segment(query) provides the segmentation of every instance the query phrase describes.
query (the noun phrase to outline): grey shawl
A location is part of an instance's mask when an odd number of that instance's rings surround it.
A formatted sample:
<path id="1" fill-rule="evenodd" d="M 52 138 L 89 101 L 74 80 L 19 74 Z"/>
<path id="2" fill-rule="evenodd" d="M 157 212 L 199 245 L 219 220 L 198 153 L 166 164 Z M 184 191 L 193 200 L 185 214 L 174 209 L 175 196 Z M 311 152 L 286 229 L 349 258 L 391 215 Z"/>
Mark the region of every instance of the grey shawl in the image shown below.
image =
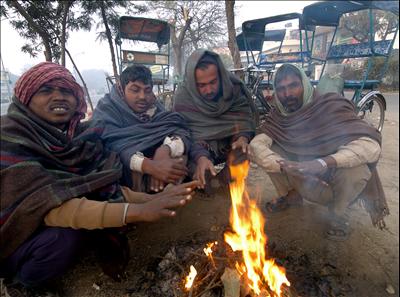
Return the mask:
<path id="1" fill-rule="evenodd" d="M 96 128 L 101 129 L 101 137 L 105 144 L 110 150 L 118 152 L 124 165 L 129 168 L 130 160 L 131 156 L 137 152 L 142 152 L 163 142 L 165 137 L 173 135 L 180 136 L 186 145 L 190 142 L 190 133 L 183 117 L 175 112 L 166 112 L 161 104 L 156 103 L 156 113 L 147 121 L 142 118 L 140 114 L 135 113 L 128 105 L 123 98 L 115 85 L 109 94 L 100 100 L 94 111 L 91 125 Z"/>
<path id="2" fill-rule="evenodd" d="M 211 146 L 214 151 L 218 150 L 217 145 L 218 140 L 233 136 L 240 133 L 254 133 L 255 129 L 255 109 L 250 95 L 243 82 L 227 71 L 218 55 L 210 51 L 200 49 L 195 51 L 188 59 L 186 66 L 184 82 L 179 88 L 175 97 L 174 104 L 174 110 L 180 113 L 186 120 L 192 133 L 195 142 L 203 141 L 207 141 Z M 221 96 L 214 101 L 203 99 L 197 90 L 195 79 L 195 67 L 204 54 L 213 56 L 216 60 L 218 65 L 222 91 Z"/>

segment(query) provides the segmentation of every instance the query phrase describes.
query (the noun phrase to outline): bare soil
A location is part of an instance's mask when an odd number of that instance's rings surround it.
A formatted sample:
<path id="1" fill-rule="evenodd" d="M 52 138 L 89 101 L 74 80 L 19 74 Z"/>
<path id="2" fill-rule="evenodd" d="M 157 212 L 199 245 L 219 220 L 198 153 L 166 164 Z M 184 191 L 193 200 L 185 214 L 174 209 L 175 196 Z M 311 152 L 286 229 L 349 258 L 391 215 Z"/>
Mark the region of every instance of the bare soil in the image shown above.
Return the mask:
<path id="1" fill-rule="evenodd" d="M 324 236 L 324 228 L 326 221 L 327 209 L 308 202 L 301 207 L 289 209 L 281 213 L 272 215 L 265 213 L 266 225 L 265 229 L 271 243 L 294 259 L 307 256 L 309 269 L 325 275 L 330 275 L 341 283 L 332 285 L 345 285 L 346 289 L 336 296 L 353 296 L 374 297 L 399 296 L 399 145 L 399 125 L 398 112 L 387 112 L 383 134 L 383 152 L 378 168 L 390 209 L 390 214 L 386 219 L 387 229 L 383 231 L 373 227 L 369 215 L 360 205 L 353 205 L 351 221 L 352 233 L 346 242 L 335 242 L 327 240 Z M 128 265 L 126 279 L 121 282 L 116 282 L 103 274 L 92 253 L 88 253 L 79 259 L 77 265 L 61 280 L 66 297 L 91 296 L 137 296 L 134 292 L 138 285 L 138 281 L 149 267 L 148 265 L 164 257 L 171 246 L 189 242 L 215 240 L 228 224 L 230 200 L 224 195 L 219 193 L 211 197 L 198 194 L 188 206 L 180 210 L 176 218 L 151 224 L 138 224 L 129 234 L 131 250 L 131 259 Z M 248 188 L 252 197 L 257 197 L 260 207 L 277 195 L 267 174 L 259 168 L 252 166 L 248 180 Z"/>

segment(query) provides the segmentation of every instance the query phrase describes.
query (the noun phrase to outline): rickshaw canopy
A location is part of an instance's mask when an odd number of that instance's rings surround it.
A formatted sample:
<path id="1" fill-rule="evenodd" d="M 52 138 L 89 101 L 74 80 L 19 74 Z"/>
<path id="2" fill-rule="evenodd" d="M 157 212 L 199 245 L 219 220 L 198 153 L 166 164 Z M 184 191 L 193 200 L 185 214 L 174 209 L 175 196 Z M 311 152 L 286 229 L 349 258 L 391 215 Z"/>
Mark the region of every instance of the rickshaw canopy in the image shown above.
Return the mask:
<path id="1" fill-rule="evenodd" d="M 264 41 L 281 41 L 284 39 L 286 31 L 285 29 L 279 29 L 275 30 L 265 30 L 264 35 L 252 32 L 246 33 L 246 38 L 244 38 L 243 33 L 238 34 L 236 38 L 239 50 L 242 51 L 250 50 L 255 51 L 261 51 Z"/>
<path id="2" fill-rule="evenodd" d="M 247 36 L 248 33 L 257 33 L 262 35 L 260 36 L 263 36 L 265 31 L 265 26 L 268 24 L 283 21 L 294 19 L 301 19 L 302 15 L 298 13 L 288 13 L 290 14 L 286 14 L 275 16 L 257 19 L 247 21 L 242 24 L 242 32 Z"/>
<path id="3" fill-rule="evenodd" d="M 119 20 L 119 32 L 117 38 L 118 39 L 122 38 L 126 39 L 157 43 L 158 47 L 169 43 L 170 37 L 170 28 L 167 22 L 156 19 L 126 16 L 122 16 Z"/>
<path id="4" fill-rule="evenodd" d="M 327 26 L 336 26 L 339 24 L 340 18 L 343 14 L 365 9 L 377 9 L 382 10 L 389 11 L 395 14 L 395 15 L 399 15 L 399 1 L 324 1 L 322 2 L 318 2 L 304 7 L 303 12 L 303 19 L 302 17 L 303 25 L 307 28 L 311 28 L 309 27 L 314 25 Z"/>

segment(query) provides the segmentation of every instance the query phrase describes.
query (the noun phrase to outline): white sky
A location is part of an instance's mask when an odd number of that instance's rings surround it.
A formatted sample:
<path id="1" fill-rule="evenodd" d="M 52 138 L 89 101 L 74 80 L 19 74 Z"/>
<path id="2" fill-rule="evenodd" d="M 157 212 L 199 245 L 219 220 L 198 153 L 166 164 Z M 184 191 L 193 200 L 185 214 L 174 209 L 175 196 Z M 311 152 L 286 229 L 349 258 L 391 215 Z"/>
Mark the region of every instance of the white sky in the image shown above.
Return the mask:
<path id="1" fill-rule="evenodd" d="M 80 70 L 89 69 L 101 69 L 111 73 L 112 68 L 108 45 L 105 41 L 101 42 L 95 40 L 96 36 L 95 31 L 87 32 L 80 31 L 76 32 L 71 32 L 67 47 L 74 58 L 77 65 Z M 36 58 L 32 58 L 27 54 L 21 52 L 20 49 L 24 42 L 17 32 L 12 28 L 7 20 L 1 20 L 1 53 L 5 68 L 15 74 L 19 75 L 28 68 L 44 60 L 43 54 Z M 302 13 L 302 8 L 316 1 L 236 1 L 235 8 L 236 17 L 235 18 L 235 26 L 239 27 L 244 21 L 253 19 L 294 12 Z M 67 67 L 72 70 L 72 64 L 67 60 Z"/>

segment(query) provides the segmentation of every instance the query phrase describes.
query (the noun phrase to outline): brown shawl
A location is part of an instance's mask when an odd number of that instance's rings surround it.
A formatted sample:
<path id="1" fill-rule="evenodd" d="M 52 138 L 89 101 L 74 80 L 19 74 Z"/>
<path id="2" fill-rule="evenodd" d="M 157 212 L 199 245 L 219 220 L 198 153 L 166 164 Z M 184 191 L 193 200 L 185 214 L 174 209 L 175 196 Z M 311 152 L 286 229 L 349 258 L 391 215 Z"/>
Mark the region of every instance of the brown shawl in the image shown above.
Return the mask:
<path id="1" fill-rule="evenodd" d="M 364 136 L 369 137 L 377 141 L 381 144 L 381 134 L 374 128 L 370 126 L 364 121 L 357 117 L 353 103 L 345 98 L 335 93 L 328 93 L 323 95 L 314 94 L 313 100 L 298 111 L 285 115 L 276 110 L 272 112 L 261 129 L 261 131 L 271 137 L 276 144 L 286 152 L 292 158 L 299 161 L 312 159 L 329 155 L 335 153 L 339 147 L 359 138 Z M 362 200 L 371 217 L 373 225 L 382 228 L 385 226 L 383 219 L 389 212 L 385 196 L 376 168 L 376 163 L 369 165 L 372 175 L 366 186 L 358 198 Z"/>

